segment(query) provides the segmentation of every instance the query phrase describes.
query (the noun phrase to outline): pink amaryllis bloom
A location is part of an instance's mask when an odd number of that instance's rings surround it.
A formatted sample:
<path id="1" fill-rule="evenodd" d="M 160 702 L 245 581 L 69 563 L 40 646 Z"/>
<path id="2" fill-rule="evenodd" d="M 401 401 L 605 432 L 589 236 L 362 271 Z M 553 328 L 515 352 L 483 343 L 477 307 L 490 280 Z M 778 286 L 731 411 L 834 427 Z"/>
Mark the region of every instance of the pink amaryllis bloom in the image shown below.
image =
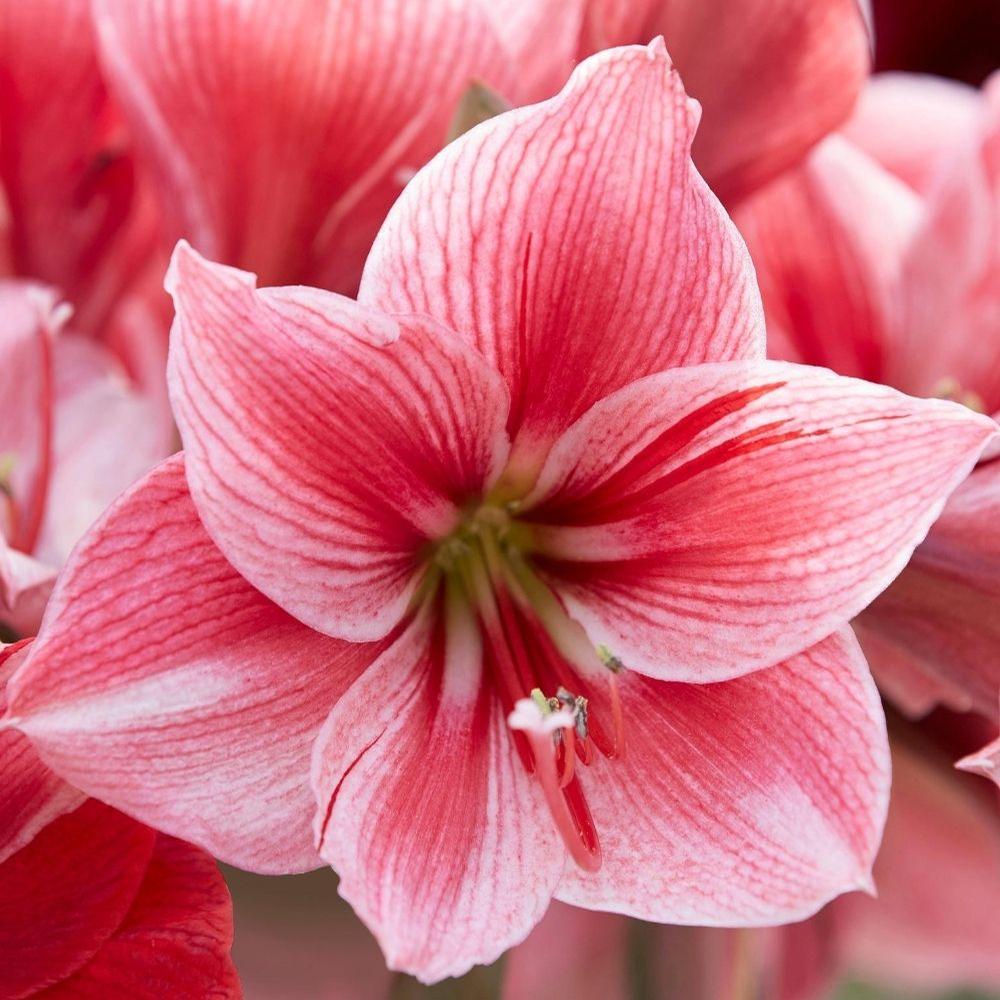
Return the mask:
<path id="1" fill-rule="evenodd" d="M 539 0 L 491 0 L 497 28 L 514 55 L 526 98 L 535 100 L 555 94 L 579 59 L 611 46 L 647 42 L 662 34 L 689 93 L 704 106 L 704 120 L 694 144 L 694 160 L 711 187 L 725 203 L 732 204 L 802 159 L 810 148 L 848 117 L 870 69 L 870 42 L 862 5 L 856 0 Z"/>
<path id="2" fill-rule="evenodd" d="M 387 211 L 412 173 L 444 145 L 461 97 L 474 80 L 511 92 L 510 62 L 477 0 L 285 0 L 278 9 L 271 0 L 169 0 L 138 5 L 131 0 L 94 0 L 94 18 L 109 84 L 121 103 L 140 150 L 157 180 L 156 189 L 171 243 L 182 236 L 211 258 L 256 271 L 266 283 L 307 283 L 354 295 L 368 249 Z"/>
<path id="3" fill-rule="evenodd" d="M 24 735 L 9 729 L 0 731 L 0 765 L 4 778 L 0 804 L 0 996 L 14 1000 L 32 997 L 59 1000 L 87 997 L 126 997 L 138 1000 L 159 1000 L 167 996 L 181 1000 L 236 1000 L 242 993 L 228 952 L 232 937 L 231 905 L 225 885 L 212 859 L 194 847 L 154 831 L 69 787 L 44 766 Z M 26 651 L 24 643 L 0 648 L 0 706 L 5 705 L 7 681 Z"/>
<path id="4" fill-rule="evenodd" d="M 1000 412 L 1000 77 L 990 82 L 982 93 L 954 84 L 901 77 L 874 82 L 845 138 L 831 138 L 802 166 L 741 207 L 735 216 L 755 259 L 769 325 L 769 345 L 776 357 L 828 366 L 839 372 L 892 385 L 915 395 L 951 397 L 987 414 Z M 857 629 L 884 691 L 910 714 L 921 714 L 940 702 L 960 711 L 974 710 L 996 720 L 1000 672 L 1000 462 L 987 456 L 959 489 L 899 580 L 857 619 Z"/>
<path id="5" fill-rule="evenodd" d="M 64 330 L 70 310 L 48 289 L 21 281 L 0 280 L 0 561 L 0 624 L 19 632 L 34 632 L 56 573 L 78 539 L 115 496 L 164 456 L 153 405 L 131 390 L 123 373 L 113 358 L 95 342 Z"/>
<path id="6" fill-rule="evenodd" d="M 760 304 L 745 246 L 688 156 L 698 118 L 661 44 L 606 51 L 582 64 L 557 99 L 494 118 L 450 145 L 413 180 L 388 217 L 367 264 L 359 302 L 304 287 L 257 289 L 252 274 L 209 263 L 181 243 L 167 281 L 177 306 L 171 354 L 171 393 L 185 448 L 117 502 L 76 551 L 52 599 L 40 637 L 12 685 L 11 722 L 29 735 L 48 764 L 75 785 L 170 833 L 183 834 L 226 860 L 267 873 L 333 865 L 342 893 L 376 934 L 391 964 L 431 981 L 492 959 L 525 936 L 553 898 L 663 921 L 756 925 L 808 914 L 836 893 L 866 884 L 887 801 L 888 765 L 883 716 L 865 664 L 845 624 L 892 579 L 995 430 L 991 421 L 951 402 L 918 400 L 828 372 L 765 360 Z"/>

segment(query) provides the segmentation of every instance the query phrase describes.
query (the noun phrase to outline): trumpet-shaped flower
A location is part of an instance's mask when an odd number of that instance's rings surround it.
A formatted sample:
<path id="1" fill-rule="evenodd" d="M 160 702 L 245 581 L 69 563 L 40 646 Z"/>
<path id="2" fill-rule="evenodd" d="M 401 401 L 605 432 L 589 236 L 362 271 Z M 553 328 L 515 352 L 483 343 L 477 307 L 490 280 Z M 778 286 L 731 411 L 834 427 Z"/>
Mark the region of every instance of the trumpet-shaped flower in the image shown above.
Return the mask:
<path id="1" fill-rule="evenodd" d="M 340 890 L 377 935 L 391 964 L 431 981 L 492 959 L 527 934 L 553 897 L 669 922 L 758 924 L 807 915 L 836 893 L 865 884 L 886 809 L 888 766 L 884 721 L 865 663 L 844 624 L 890 582 L 995 430 L 991 421 L 951 402 L 921 400 L 824 371 L 765 360 L 760 305 L 745 246 L 689 159 L 697 115 L 660 44 L 604 52 L 583 64 L 557 99 L 492 119 L 453 143 L 413 180 L 380 231 L 356 301 L 304 287 L 258 289 L 253 276 L 177 247 L 167 283 L 177 305 L 170 364 L 171 394 L 185 448 L 117 502 L 78 548 L 53 597 L 42 633 L 14 681 L 10 717 L 57 772 L 88 792 L 247 868 L 288 872 L 328 862 L 341 874 Z"/>

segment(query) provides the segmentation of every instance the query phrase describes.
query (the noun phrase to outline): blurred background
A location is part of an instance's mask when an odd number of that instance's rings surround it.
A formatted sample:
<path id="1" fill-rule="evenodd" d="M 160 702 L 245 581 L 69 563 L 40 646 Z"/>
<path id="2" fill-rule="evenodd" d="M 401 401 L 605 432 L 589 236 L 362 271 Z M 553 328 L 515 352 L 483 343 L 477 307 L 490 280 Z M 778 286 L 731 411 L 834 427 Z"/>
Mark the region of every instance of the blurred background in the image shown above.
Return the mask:
<path id="1" fill-rule="evenodd" d="M 700 938 L 690 929 L 664 929 L 611 917 L 597 917 L 579 927 L 562 906 L 532 936 L 530 951 L 506 958 L 490 967 L 430 988 L 386 969 L 376 942 L 337 894 L 337 877 L 328 869 L 300 876 L 265 878 L 224 867 L 235 905 L 236 929 L 234 956 L 249 1000 L 405 1000 L 423 998 L 442 1000 L 501 997 L 505 1000 L 531 1000 L 554 997 L 690 1000 L 991 1000 L 1000 1000 L 1000 974 L 997 991 L 903 991 L 836 972 L 834 984 L 788 975 L 777 985 L 767 985 L 767 976 L 746 976 L 739 986 L 740 948 L 771 947 L 761 936 L 725 941 Z M 1000 0 L 872 0 L 876 42 L 876 72 L 897 70 L 930 73 L 978 85 L 1000 65 Z M 758 959 L 782 964 L 799 959 L 823 972 L 823 941 L 803 935 Z M 726 986 L 712 980 L 711 971 L 725 969 Z M 936 905 L 914 898 L 912 905 Z M 970 982 L 978 977 L 970 966 Z"/>

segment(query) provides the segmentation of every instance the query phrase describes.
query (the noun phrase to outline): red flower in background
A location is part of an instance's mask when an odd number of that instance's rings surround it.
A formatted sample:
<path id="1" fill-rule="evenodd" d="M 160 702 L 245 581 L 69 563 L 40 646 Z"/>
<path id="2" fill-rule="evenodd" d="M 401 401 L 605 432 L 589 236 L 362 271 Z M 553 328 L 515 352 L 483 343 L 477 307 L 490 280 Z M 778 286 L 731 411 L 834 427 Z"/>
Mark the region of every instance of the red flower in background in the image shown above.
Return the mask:
<path id="1" fill-rule="evenodd" d="M 688 93 L 701 103 L 705 116 L 693 146 L 694 161 L 716 194 L 729 206 L 803 159 L 810 148 L 848 117 L 869 71 L 871 42 L 858 0 L 513 0 L 491 0 L 497 28 L 514 55 L 526 98 L 538 100 L 557 92 L 578 60 L 606 48 L 664 37 Z"/>
<path id="2" fill-rule="evenodd" d="M 212 859 L 194 847 L 154 831 L 69 787 L 44 766 L 23 734 L 0 729 L 0 766 L 5 780 L 0 795 L 0 996 L 5 1000 L 127 997 L 131 1000 L 237 1000 L 242 994 L 228 953 L 233 934 L 229 893 Z M 0 648 L 0 706 L 5 706 L 7 681 L 27 652 L 25 643 Z"/>

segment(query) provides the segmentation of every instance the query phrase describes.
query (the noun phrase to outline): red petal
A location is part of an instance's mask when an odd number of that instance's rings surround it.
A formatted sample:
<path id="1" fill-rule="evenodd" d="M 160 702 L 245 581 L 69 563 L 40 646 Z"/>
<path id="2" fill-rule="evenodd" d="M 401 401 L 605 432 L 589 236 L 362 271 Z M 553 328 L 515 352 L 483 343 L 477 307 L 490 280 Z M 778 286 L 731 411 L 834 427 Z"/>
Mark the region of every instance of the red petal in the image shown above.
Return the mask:
<path id="1" fill-rule="evenodd" d="M 310 829 L 309 759 L 314 738 L 334 702 L 378 651 L 321 637 L 284 614 L 234 572 L 204 532 L 187 492 L 181 455 L 167 461 L 117 502 L 81 543 L 63 573 L 30 658 L 11 685 L 11 714 L 48 764 L 75 785 L 164 830 L 184 835 L 234 863 L 272 873 L 306 869 L 318 865 Z"/>
<path id="2" fill-rule="evenodd" d="M 0 983 L 5 997 L 23 997 L 65 978 L 87 962 L 119 927 L 132 904 L 147 868 L 155 840 L 155 833 L 96 801 L 88 801 L 75 811 L 52 822 L 0 868 Z"/>
<path id="3" fill-rule="evenodd" d="M 44 1000 L 104 1000 L 113 996 L 135 1000 L 239 1000 L 243 994 L 229 952 L 234 928 L 229 895 L 218 868 L 209 856 L 183 842 L 159 834 L 148 867 L 131 909 L 118 929 L 82 969 L 44 994 Z"/>
<path id="4" fill-rule="evenodd" d="M 259 272 L 265 284 L 308 283 L 353 294 L 372 238 L 408 176 L 443 145 L 459 98 L 474 78 L 504 89 L 508 78 L 505 56 L 485 16 L 476 6 L 447 0 L 426 0 L 416 5 L 398 0 L 288 0 L 278 14 L 271 0 L 234 4 L 220 0 L 174 0 L 140 5 L 130 0 L 98 0 L 95 9 L 105 66 L 145 154 L 158 174 L 158 191 L 172 239 L 187 236 L 205 255 Z"/>
<path id="5" fill-rule="evenodd" d="M 428 539 L 442 537 L 456 524 L 461 506 L 483 493 L 501 469 L 509 446 L 503 429 L 508 403 L 503 383 L 480 357 L 438 326 L 418 318 L 396 321 L 329 292 L 291 288 L 254 291 L 252 275 L 208 263 L 181 243 L 168 280 L 178 308 L 171 357 L 172 399 L 187 452 L 188 479 L 197 508 L 215 542 L 245 578 L 302 622 L 325 633 L 355 640 L 379 639 L 398 622 L 413 596 Z"/>
<path id="6" fill-rule="evenodd" d="M 918 196 L 843 139 L 832 138 L 820 145 L 802 167 L 790 172 L 739 207 L 734 217 L 748 244 L 756 268 L 767 317 L 771 357 L 831 368 L 841 374 L 881 382 L 890 382 L 901 340 L 902 306 L 902 272 L 904 256 L 918 224 L 921 206 Z"/>
<path id="7" fill-rule="evenodd" d="M 762 356 L 763 340 L 757 292 L 745 249 L 726 216 L 690 163 L 689 149 L 698 117 L 661 44 L 610 51 L 585 62 L 554 100 L 495 118 L 455 141 L 414 180 L 391 212 L 367 263 L 360 300 L 393 312 L 430 314 L 464 337 L 502 371 L 512 392 L 511 433 L 520 435 L 526 464 L 536 463 L 549 443 L 591 404 L 632 380 L 673 365 Z"/>
<path id="8" fill-rule="evenodd" d="M 867 885 L 888 802 L 889 760 L 884 721 L 877 693 L 859 649 L 848 629 L 780 665 L 726 683 L 706 685 L 667 684 L 629 673 L 623 674 L 622 697 L 628 721 L 628 753 L 611 763 L 599 757 L 585 773 L 585 790 L 602 839 L 604 864 L 594 876 L 567 868 L 556 896 L 564 901 L 671 923 L 763 925 L 807 917 L 834 895 Z"/>

